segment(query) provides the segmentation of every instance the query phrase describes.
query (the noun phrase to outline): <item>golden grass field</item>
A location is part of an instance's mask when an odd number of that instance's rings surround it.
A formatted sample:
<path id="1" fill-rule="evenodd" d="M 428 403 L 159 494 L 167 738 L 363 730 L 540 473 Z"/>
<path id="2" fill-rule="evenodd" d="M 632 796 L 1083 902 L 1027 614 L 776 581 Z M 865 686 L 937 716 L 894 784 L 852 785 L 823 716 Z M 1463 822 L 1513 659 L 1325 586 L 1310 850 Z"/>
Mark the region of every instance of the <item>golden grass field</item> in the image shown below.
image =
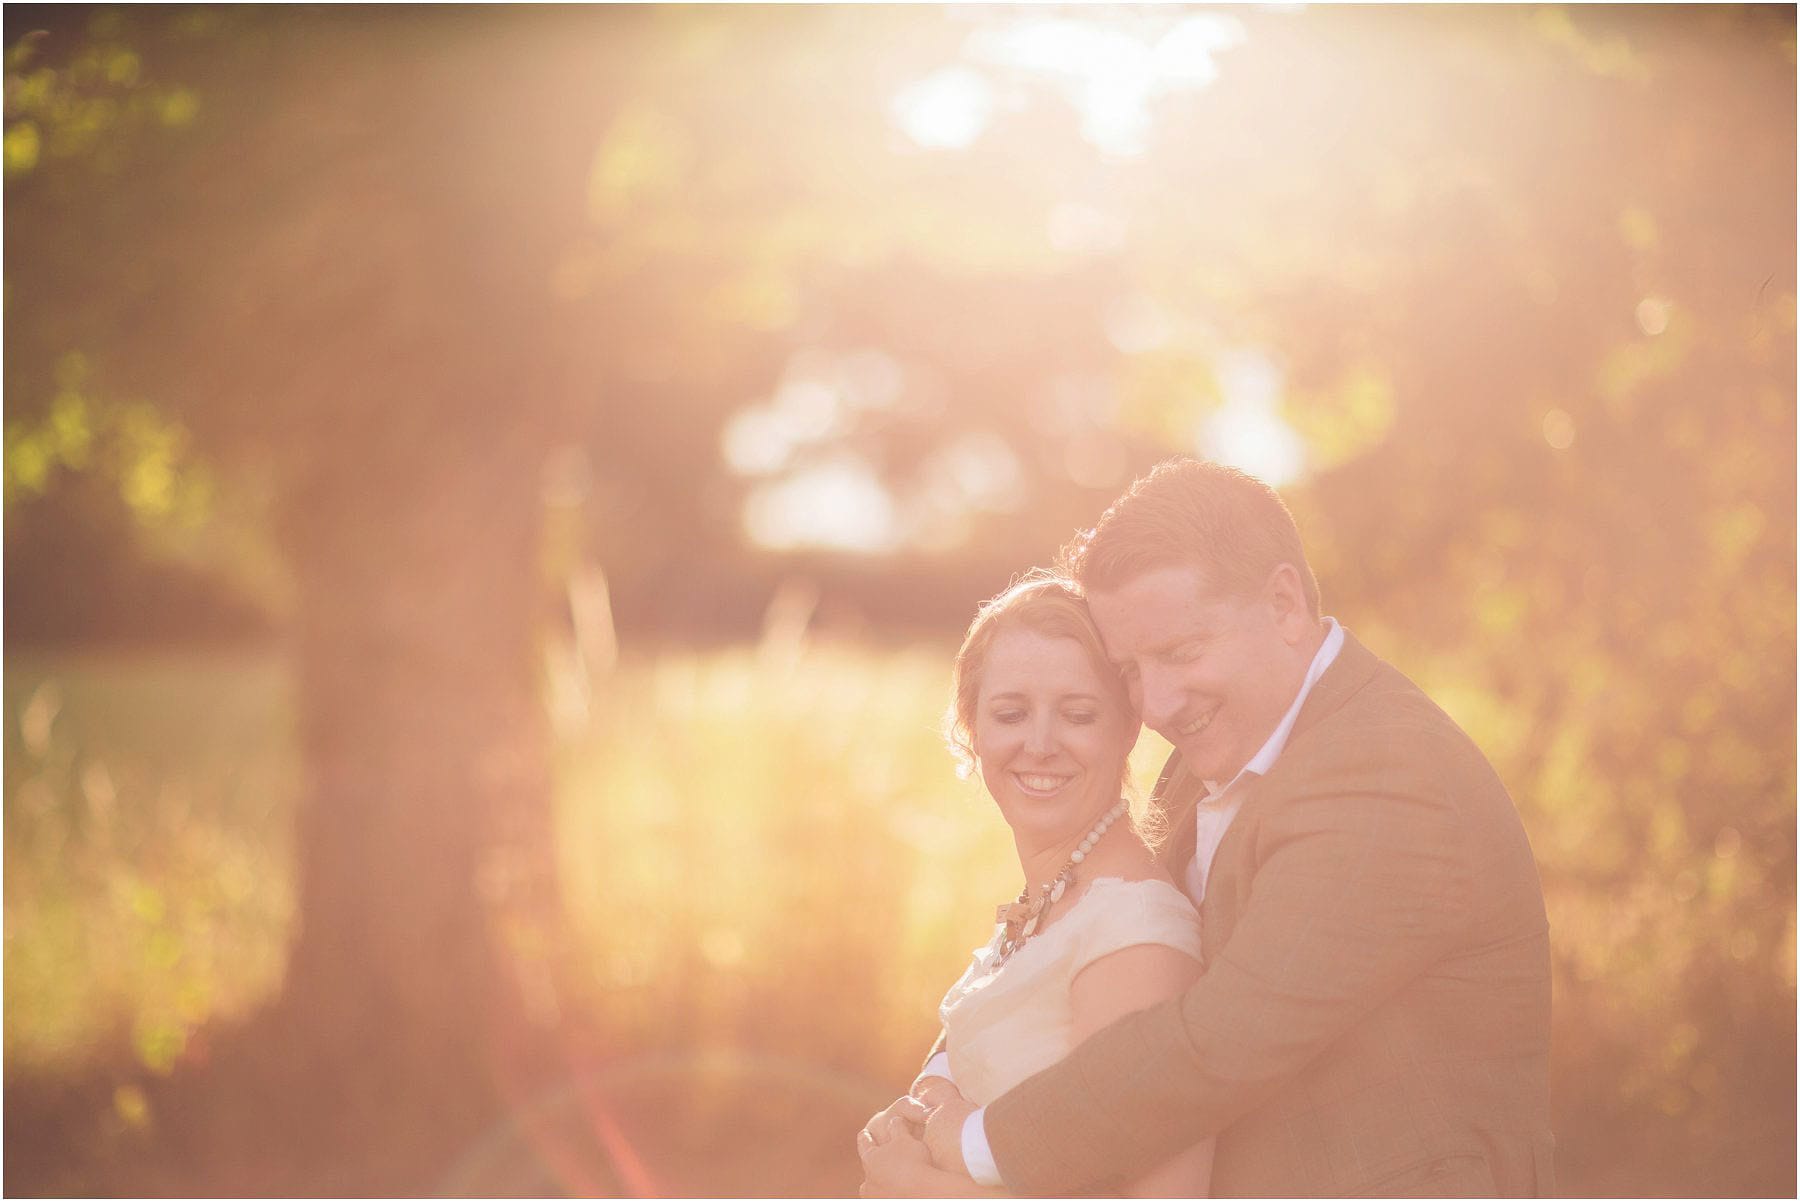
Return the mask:
<path id="1" fill-rule="evenodd" d="M 958 780 L 938 732 L 951 648 L 946 646 L 864 647 L 825 643 L 802 649 L 669 650 L 627 657 L 584 704 L 555 697 L 557 864 L 574 945 L 559 950 L 573 1005 L 606 1039 L 615 1080 L 649 1097 L 673 1076 L 778 1079 L 796 1095 L 828 1096 L 841 1116 L 901 1091 L 934 1034 L 937 999 L 990 929 L 992 906 L 1017 887 L 1010 838 L 977 781 Z M 242 1015 L 278 990 L 296 903 L 290 822 L 299 793 L 291 677 L 272 652 L 8 659 L 6 676 L 5 1049 L 7 1076 L 72 1077 L 120 1066 L 160 1073 L 204 1048 L 207 1021 Z M 1582 811 L 1521 805 L 1543 864 L 1558 955 L 1557 1066 L 1565 1190 L 1627 1190 L 1645 1166 L 1610 1167 L 1626 1128 L 1695 1143 L 1669 1155 L 1698 1174 L 1680 1193 L 1723 1179 L 1753 1185 L 1792 1157 L 1768 1135 L 1725 1130 L 1733 1097 L 1769 1084 L 1743 1084 L 1759 1051 L 1706 1045 L 1708 1014 L 1671 1013 L 1686 1003 L 1669 986 L 1720 941 L 1708 927 L 1754 860 L 1747 847 L 1706 847 L 1705 878 L 1670 894 L 1663 867 L 1624 890 L 1581 879 Z M 1792 907 L 1787 908 L 1785 947 L 1724 937 L 1723 962 L 1755 965 L 1738 992 L 1792 1010 Z M 1504 712 L 1447 679 L 1433 688 L 1505 767 L 1512 746 Z M 757 1163 L 751 1150 L 719 1175 L 683 1178 L 683 1192 L 753 1192 L 793 1166 Z M 816 1132 L 814 1184 L 843 1182 L 853 1127 Z M 1147 733 L 1134 754 L 1134 780 L 1146 792 L 1167 745 Z M 128 1085 L 115 1098 L 119 1124 L 154 1125 Z M 473 1163 L 464 1184 L 505 1186 L 493 1164 Z M 686 1116 L 694 1131 L 725 1119 Z M 1759 1004 L 1745 1021 L 1772 1022 Z"/>

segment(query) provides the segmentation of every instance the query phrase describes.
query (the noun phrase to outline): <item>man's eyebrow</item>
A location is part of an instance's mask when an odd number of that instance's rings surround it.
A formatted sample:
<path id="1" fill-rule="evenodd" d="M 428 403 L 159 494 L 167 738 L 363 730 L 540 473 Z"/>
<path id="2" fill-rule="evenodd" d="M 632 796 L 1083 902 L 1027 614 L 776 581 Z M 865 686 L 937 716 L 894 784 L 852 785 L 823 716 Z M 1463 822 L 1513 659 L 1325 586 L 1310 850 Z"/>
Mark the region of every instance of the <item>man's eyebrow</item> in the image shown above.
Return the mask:
<path id="1" fill-rule="evenodd" d="M 1191 631 L 1142 650 L 1142 654 L 1154 656 L 1163 654 L 1203 637 L 1201 632 Z M 1135 656 L 1130 659 L 1113 659 L 1109 662 L 1122 671 L 1129 666 Z"/>

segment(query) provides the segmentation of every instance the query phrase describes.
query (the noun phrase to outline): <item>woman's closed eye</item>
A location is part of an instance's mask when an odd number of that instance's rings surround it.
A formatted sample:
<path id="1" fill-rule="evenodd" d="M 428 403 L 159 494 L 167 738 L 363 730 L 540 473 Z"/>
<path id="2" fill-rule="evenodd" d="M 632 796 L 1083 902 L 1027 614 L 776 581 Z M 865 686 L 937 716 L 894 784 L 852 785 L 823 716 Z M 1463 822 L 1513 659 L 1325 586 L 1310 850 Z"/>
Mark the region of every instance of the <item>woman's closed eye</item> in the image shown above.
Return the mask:
<path id="1" fill-rule="evenodd" d="M 1096 722 L 1099 716 L 1097 711 L 1089 710 L 1075 710 L 1071 711 L 1065 711 L 1064 716 L 1065 720 L 1075 725 L 1087 725 Z"/>
<path id="2" fill-rule="evenodd" d="M 1028 715 L 1025 710 L 1016 708 L 996 711 L 992 714 L 995 720 L 1008 725 L 1016 724 L 1025 720 Z"/>

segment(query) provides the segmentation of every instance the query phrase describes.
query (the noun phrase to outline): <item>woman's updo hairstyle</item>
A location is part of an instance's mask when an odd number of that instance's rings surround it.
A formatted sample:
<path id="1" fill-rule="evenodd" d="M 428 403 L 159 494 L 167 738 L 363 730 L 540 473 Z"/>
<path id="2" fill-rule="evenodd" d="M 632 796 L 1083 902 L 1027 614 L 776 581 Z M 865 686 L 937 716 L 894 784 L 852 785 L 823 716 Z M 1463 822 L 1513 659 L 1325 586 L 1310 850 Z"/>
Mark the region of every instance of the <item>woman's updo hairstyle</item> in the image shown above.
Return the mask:
<path id="1" fill-rule="evenodd" d="M 1045 569 L 1034 569 L 1001 593 L 982 604 L 968 629 L 953 666 L 952 699 L 944 720 L 944 735 L 958 766 L 958 775 L 966 779 L 976 768 L 973 734 L 982 671 L 989 648 L 1001 630 L 1026 629 L 1045 636 L 1073 638 L 1087 654 L 1112 703 L 1118 706 L 1128 723 L 1136 722 L 1136 714 L 1122 677 L 1107 659 L 1102 640 L 1080 592 L 1070 579 Z"/>

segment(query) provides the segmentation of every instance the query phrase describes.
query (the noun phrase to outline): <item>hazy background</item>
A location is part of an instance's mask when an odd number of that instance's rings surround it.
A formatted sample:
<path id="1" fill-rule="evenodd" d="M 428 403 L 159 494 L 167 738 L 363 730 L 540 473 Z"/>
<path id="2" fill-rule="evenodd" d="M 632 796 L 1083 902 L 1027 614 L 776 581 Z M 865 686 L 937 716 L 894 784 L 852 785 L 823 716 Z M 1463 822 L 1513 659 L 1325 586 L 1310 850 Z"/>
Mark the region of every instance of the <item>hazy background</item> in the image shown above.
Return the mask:
<path id="1" fill-rule="evenodd" d="M 1311 548 L 1328 609 L 1434 694 L 1486 749 L 1517 800 L 1543 871 L 1555 953 L 1555 1114 L 1562 1188 L 1577 1194 L 1782 1194 L 1795 1190 L 1795 16 L 1793 8 L 36 8 L 5 8 L 5 1187 L 8 1193 L 855 1193 L 854 1130 L 905 1085 L 934 1033 L 936 1002 L 1017 882 L 1005 828 L 935 738 L 951 650 L 976 604 L 1094 518 L 1133 475 L 1175 451 L 1221 456 L 1282 486 Z"/>

